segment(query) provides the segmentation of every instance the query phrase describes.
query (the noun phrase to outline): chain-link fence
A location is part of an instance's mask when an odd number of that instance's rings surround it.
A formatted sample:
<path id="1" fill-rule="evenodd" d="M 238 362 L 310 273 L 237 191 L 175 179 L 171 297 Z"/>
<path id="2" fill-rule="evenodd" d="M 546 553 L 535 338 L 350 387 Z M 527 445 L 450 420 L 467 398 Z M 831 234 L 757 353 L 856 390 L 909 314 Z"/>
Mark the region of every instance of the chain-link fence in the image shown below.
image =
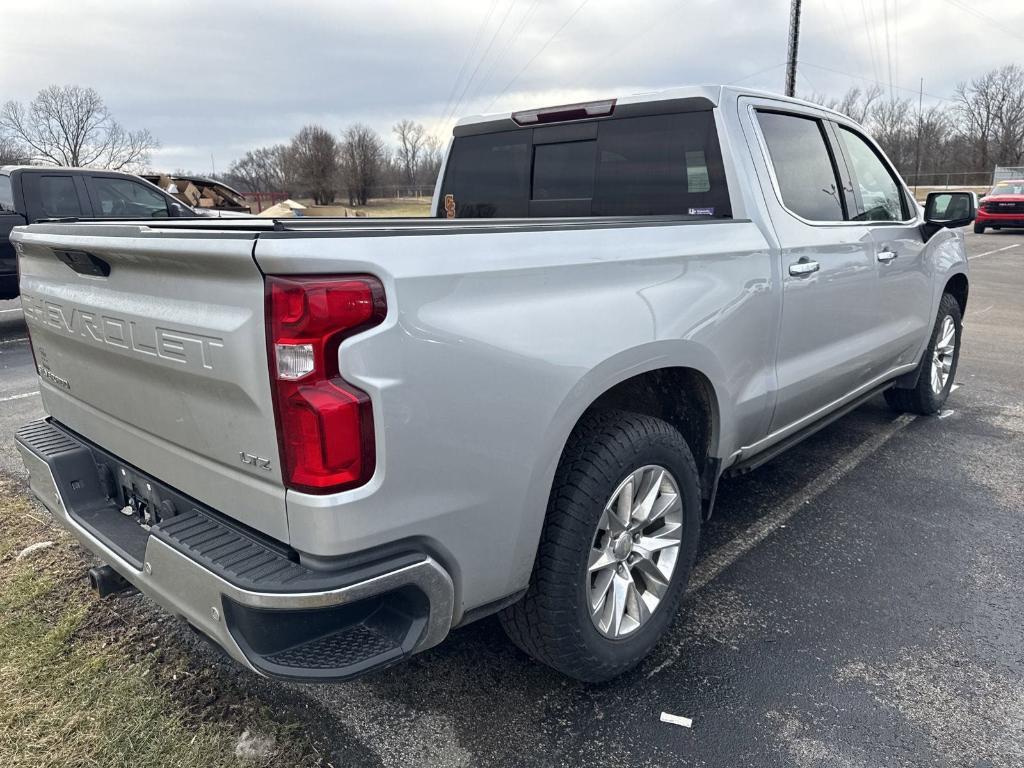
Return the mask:
<path id="1" fill-rule="evenodd" d="M 927 172 L 905 174 L 905 179 L 908 186 L 913 187 L 919 186 L 936 187 L 987 187 L 993 184 L 993 171 L 971 171 L 960 172 L 940 171 L 929 171 Z"/>

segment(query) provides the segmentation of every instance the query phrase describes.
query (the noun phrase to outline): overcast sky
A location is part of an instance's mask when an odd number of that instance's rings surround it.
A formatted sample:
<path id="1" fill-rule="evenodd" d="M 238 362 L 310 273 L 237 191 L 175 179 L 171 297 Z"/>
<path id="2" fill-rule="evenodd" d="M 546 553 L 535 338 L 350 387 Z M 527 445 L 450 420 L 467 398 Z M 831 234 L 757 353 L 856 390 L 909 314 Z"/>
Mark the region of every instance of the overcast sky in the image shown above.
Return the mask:
<path id="1" fill-rule="evenodd" d="M 686 84 L 734 82 L 775 91 L 783 90 L 789 0 L 403 0 L 267 2 L 197 2 L 0 0 L 0 100 L 28 100 L 41 88 L 54 83 L 94 86 L 125 128 L 148 128 L 163 144 L 150 163 L 157 170 L 221 171 L 250 147 L 285 141 L 305 123 L 317 122 L 337 132 L 356 120 L 368 123 L 390 140 L 390 126 L 404 116 L 422 122 L 440 135 L 451 128 L 445 114 L 461 115 L 549 105 Z M 840 94 L 852 85 L 893 84 L 895 95 L 915 96 L 921 76 L 928 104 L 949 96 L 956 83 L 1007 63 L 1024 63 L 1024 2 L 980 3 L 973 0 L 803 0 L 798 87 L 801 94 Z"/>

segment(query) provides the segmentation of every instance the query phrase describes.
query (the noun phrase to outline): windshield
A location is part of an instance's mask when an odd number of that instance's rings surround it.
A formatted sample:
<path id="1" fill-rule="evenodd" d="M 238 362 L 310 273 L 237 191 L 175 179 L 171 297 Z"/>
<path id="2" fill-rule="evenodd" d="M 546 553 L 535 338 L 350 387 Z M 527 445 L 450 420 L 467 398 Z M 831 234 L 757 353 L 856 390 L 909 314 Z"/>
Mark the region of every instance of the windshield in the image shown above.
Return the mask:
<path id="1" fill-rule="evenodd" d="M 1024 180 L 1002 181 L 995 185 L 989 193 L 989 195 L 1024 195 Z"/>

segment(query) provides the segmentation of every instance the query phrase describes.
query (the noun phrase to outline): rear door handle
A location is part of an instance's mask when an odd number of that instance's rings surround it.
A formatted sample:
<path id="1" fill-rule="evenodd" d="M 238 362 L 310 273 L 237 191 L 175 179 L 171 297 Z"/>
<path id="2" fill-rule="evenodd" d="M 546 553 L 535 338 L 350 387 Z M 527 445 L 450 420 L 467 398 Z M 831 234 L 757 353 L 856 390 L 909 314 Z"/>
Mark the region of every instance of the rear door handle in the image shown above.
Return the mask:
<path id="1" fill-rule="evenodd" d="M 789 265 L 789 274 L 792 276 L 806 276 L 818 271 L 821 267 L 818 261 L 802 260 Z"/>
<path id="2" fill-rule="evenodd" d="M 899 255 L 895 252 L 890 250 L 882 250 L 877 253 L 877 259 L 879 262 L 886 263 L 890 262 L 896 259 Z"/>

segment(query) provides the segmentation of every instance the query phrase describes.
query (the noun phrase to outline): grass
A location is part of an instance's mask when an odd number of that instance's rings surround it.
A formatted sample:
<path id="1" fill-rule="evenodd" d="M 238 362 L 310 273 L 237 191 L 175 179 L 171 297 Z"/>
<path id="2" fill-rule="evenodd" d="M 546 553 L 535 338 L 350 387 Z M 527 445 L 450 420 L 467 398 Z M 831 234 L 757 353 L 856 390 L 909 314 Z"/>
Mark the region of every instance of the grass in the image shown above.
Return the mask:
<path id="1" fill-rule="evenodd" d="M 100 603 L 87 591 L 83 574 L 89 563 L 83 551 L 10 481 L 0 478 L 0 653 L 0 766 L 11 768 L 46 766 L 179 766 L 193 768 L 266 765 L 325 766 L 302 731 L 289 718 L 288 706 L 269 707 L 266 699 L 237 683 L 246 673 L 209 664 L 209 655 L 190 653 L 187 641 L 167 618 L 136 597 Z M 245 729 L 274 738 L 275 754 L 253 760 L 235 757 L 235 743 Z M 38 541 L 55 541 L 54 545 L 17 560 L 19 551 Z"/>
<path id="2" fill-rule="evenodd" d="M 358 214 L 370 217 L 429 217 L 431 198 L 396 198 L 372 199 L 364 206 L 348 206 L 346 199 L 339 199 L 335 205 L 312 207 L 305 212 L 305 216 L 314 217 L 329 216 L 333 217 Z M 299 201 L 308 206 L 312 206 L 312 201 L 304 199 Z"/>
<path id="3" fill-rule="evenodd" d="M 372 199 L 368 201 L 367 205 L 354 208 L 358 211 L 365 211 L 367 216 L 372 217 L 423 217 L 430 216 L 430 198 L 407 198 L 403 199 Z"/>

